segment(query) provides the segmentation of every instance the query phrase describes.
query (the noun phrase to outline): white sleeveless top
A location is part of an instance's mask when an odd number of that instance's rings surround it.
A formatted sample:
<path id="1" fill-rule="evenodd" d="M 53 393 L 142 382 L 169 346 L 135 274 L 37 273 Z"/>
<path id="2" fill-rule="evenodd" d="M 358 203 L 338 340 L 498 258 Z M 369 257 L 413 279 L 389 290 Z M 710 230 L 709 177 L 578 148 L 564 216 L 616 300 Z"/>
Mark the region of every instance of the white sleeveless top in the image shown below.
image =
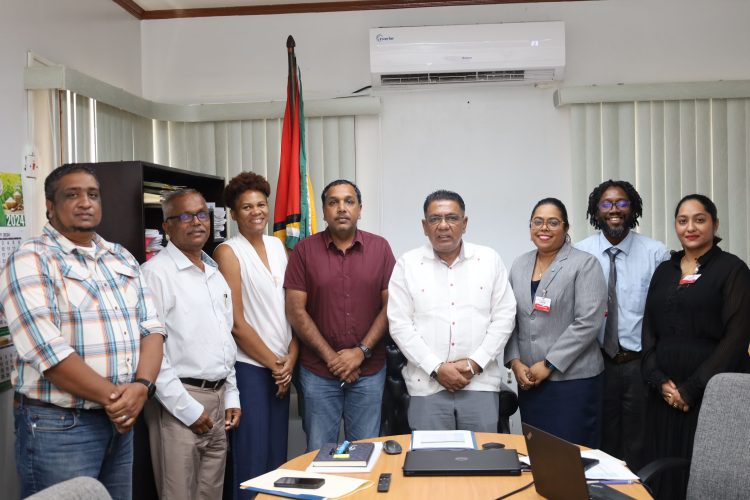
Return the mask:
<path id="1" fill-rule="evenodd" d="M 230 247 L 239 261 L 241 273 L 242 300 L 245 320 L 252 326 L 269 349 L 278 356 L 286 356 L 292 336 L 291 328 L 286 318 L 285 309 L 285 294 L 283 286 L 284 276 L 287 264 L 287 255 L 284 247 L 279 238 L 263 235 L 263 241 L 265 246 L 271 272 L 266 267 L 254 248 L 244 236 L 238 234 L 222 244 Z M 236 360 L 262 367 L 262 364 L 253 359 L 238 346 Z"/>

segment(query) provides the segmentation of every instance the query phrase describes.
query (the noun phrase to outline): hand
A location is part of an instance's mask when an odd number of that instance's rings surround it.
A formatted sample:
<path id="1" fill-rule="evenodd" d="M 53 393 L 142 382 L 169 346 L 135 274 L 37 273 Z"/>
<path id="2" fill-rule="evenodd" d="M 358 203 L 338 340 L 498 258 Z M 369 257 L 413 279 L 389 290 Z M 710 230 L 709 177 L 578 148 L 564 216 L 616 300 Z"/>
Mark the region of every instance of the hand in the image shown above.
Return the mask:
<path id="1" fill-rule="evenodd" d="M 202 435 L 208 433 L 213 427 L 213 422 L 207 413 L 205 408 L 202 413 L 194 423 L 190 427 L 192 432 L 198 435 Z"/>
<path id="2" fill-rule="evenodd" d="M 455 363 L 444 363 L 439 366 L 437 373 L 437 381 L 450 392 L 454 392 L 462 389 L 469 384 L 470 380 L 463 376 L 456 367 Z"/>
<path id="3" fill-rule="evenodd" d="M 362 350 L 358 347 L 339 350 L 337 356 L 332 359 L 327 365 L 330 372 L 340 380 L 350 383 L 350 379 L 353 373 L 358 370 L 365 358 Z M 354 379 L 355 381 L 358 377 L 358 374 Z"/>
<path id="4" fill-rule="evenodd" d="M 276 368 L 272 372 L 276 384 L 280 386 L 283 385 L 288 385 L 292 378 L 295 362 L 289 355 L 285 355 L 275 361 Z"/>
<path id="5" fill-rule="evenodd" d="M 291 383 L 291 379 L 289 382 L 282 384 L 278 384 L 277 382 L 277 392 L 275 396 L 279 399 L 283 399 L 287 394 L 289 391 Z"/>
<path id="6" fill-rule="evenodd" d="M 118 385 L 115 390 L 110 396 L 111 403 L 105 406 L 105 410 L 109 418 L 113 422 L 118 433 L 126 433 L 132 428 L 138 415 L 141 411 L 148 395 L 148 389 L 142 383 L 129 383 L 131 384 Z"/>
<path id="7" fill-rule="evenodd" d="M 533 364 L 529 369 L 530 375 L 534 385 L 538 385 L 548 378 L 551 374 L 553 370 L 545 366 L 544 359 Z"/>
<path id="8" fill-rule="evenodd" d="M 514 359 L 511 363 L 511 368 L 518 383 L 519 389 L 524 390 L 528 390 L 532 389 L 535 385 L 533 378 L 528 366 L 523 363 L 518 359 Z"/>
<path id="9" fill-rule="evenodd" d="M 470 380 L 476 375 L 480 373 L 482 369 L 478 364 L 469 358 L 465 358 L 452 362 L 460 373 L 467 379 Z M 471 364 L 471 368 L 469 367 Z"/>
<path id="10" fill-rule="evenodd" d="M 661 389 L 662 397 L 667 404 L 677 410 L 685 412 L 689 412 L 689 405 L 683 400 L 679 391 L 674 383 L 671 379 L 661 385 Z"/>
<path id="11" fill-rule="evenodd" d="M 228 431 L 234 428 L 238 427 L 240 421 L 241 411 L 239 408 L 226 408 L 225 411 L 225 431 Z"/>

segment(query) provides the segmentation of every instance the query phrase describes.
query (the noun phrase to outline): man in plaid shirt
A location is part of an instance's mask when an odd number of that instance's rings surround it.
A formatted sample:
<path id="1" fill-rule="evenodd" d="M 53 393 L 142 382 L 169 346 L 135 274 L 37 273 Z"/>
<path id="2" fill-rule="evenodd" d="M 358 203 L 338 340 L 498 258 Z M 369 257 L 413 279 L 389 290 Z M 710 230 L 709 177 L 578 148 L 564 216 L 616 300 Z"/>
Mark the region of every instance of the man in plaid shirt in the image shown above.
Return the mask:
<path id="1" fill-rule="evenodd" d="M 159 371 L 165 334 L 141 277 L 137 260 L 120 245 L 105 241 L 94 232 L 101 220 L 100 186 L 92 170 L 80 165 L 65 165 L 54 170 L 44 181 L 48 223 L 41 236 L 25 242 L 9 259 L 0 279 L 0 300 L 18 355 L 17 370 L 13 373 L 17 471 L 20 477 L 23 497 L 75 476 L 92 476 L 102 482 L 114 499 L 130 499 L 132 495 L 132 427 L 146 400 L 155 390 L 153 383 Z"/>

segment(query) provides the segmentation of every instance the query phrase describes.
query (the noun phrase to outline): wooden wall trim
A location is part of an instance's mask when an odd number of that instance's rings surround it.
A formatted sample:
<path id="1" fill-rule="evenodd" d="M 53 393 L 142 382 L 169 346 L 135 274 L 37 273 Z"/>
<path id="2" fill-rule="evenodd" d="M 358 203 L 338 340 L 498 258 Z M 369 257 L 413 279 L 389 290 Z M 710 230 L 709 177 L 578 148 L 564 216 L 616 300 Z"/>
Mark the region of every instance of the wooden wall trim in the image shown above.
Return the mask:
<path id="1" fill-rule="evenodd" d="M 146 11 L 137 4 L 136 4 L 134 0 L 112 0 L 117 4 L 127 11 L 129 13 L 139 20 L 143 19 L 143 14 Z"/>
<path id="2" fill-rule="evenodd" d="M 325 2 L 289 4 L 228 7 L 158 10 L 146 11 L 141 8 L 132 0 L 113 0 L 139 19 L 143 20 L 206 17 L 262 15 L 352 11 L 394 9 L 476 5 L 561 2 L 570 0 L 535 0 L 531 2 L 527 0 L 346 0 L 339 2 Z M 580 1 L 594 1 L 592 0 L 576 0 Z"/>

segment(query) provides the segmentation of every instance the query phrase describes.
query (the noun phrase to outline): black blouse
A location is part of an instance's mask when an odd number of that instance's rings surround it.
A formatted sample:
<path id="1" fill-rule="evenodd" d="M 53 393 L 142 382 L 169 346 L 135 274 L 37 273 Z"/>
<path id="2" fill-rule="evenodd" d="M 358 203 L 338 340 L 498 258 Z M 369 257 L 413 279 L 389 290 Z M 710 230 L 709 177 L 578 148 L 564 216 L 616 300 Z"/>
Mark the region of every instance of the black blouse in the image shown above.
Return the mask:
<path id="1" fill-rule="evenodd" d="M 662 383 L 670 379 L 676 384 L 682 397 L 688 405 L 693 406 L 699 403 L 708 380 L 715 374 L 723 372 L 750 372 L 748 348 L 750 341 L 750 270 L 742 260 L 714 245 L 709 251 L 698 259 L 700 277 L 694 283 L 680 285 L 681 273 L 680 263 L 685 251 L 673 253 L 671 259 L 662 263 L 656 270 L 652 278 L 647 297 L 643 323 L 643 375 L 647 383 L 659 392 Z"/>

